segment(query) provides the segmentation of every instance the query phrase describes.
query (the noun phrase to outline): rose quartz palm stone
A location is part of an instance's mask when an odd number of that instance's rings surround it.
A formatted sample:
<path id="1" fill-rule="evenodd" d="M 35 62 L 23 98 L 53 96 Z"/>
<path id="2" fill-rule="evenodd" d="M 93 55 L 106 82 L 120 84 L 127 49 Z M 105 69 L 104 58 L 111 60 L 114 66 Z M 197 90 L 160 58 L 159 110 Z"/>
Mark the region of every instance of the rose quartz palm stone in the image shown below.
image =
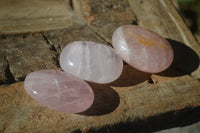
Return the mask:
<path id="1" fill-rule="evenodd" d="M 42 70 L 40 71 L 36 71 L 31 73 L 25 78 L 25 82 L 24 85 L 25 89 L 29 95 L 42 104 L 50 108 L 61 112 L 74 113 L 78 113 L 87 110 L 92 104 L 94 99 L 94 95 L 93 91 L 88 84 L 84 81 L 74 76 L 61 71 L 49 70 Z"/>
<path id="2" fill-rule="evenodd" d="M 93 82 L 100 83 L 107 83 L 111 82 L 115 80 L 121 75 L 123 67 L 123 62 L 121 57 L 116 54 L 114 50 L 110 47 L 99 43 L 87 41 L 78 41 L 68 44 L 62 51 L 60 57 L 60 65 L 63 70 L 82 79 Z"/>
<path id="3" fill-rule="evenodd" d="M 166 39 L 165 39 L 159 35 L 151 31 L 141 27 L 132 25 L 126 25 L 119 27 L 114 33 L 112 39 L 113 46 L 117 54 L 119 54 L 125 61 L 126 62 L 137 69 L 138 69 L 145 72 L 153 73 L 157 73 L 162 71 L 168 68 L 171 64 L 173 60 L 174 56 L 173 50 L 171 46 Z"/>

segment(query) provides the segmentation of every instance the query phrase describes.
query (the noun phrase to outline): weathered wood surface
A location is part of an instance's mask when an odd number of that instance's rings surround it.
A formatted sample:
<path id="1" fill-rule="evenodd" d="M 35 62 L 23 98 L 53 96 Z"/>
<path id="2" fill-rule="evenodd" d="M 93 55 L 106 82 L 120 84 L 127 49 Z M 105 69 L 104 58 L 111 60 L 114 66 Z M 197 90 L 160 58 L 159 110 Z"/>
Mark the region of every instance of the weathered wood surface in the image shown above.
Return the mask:
<path id="1" fill-rule="evenodd" d="M 118 128 L 114 126 L 121 124 L 128 125 L 130 129 L 134 128 L 133 123 L 139 120 L 145 120 L 153 116 L 159 116 L 168 112 L 177 111 L 190 107 L 192 108 L 200 106 L 199 58 L 200 52 L 200 47 L 174 7 L 168 0 L 109 0 L 105 1 L 79 0 L 40 0 L 34 1 L 22 0 L 18 2 L 14 0 L 7 1 L 0 1 L 0 21 L 0 32 L 2 35 L 0 37 L 0 83 L 4 85 L 0 85 L 0 132 L 53 132 L 75 132 L 80 130 L 87 131 L 95 130 L 99 132 L 116 132 Z M 54 111 L 43 106 L 28 96 L 24 90 L 22 81 L 26 75 L 32 71 L 43 69 L 59 69 L 58 58 L 63 47 L 68 43 L 72 41 L 83 40 L 94 41 L 110 45 L 111 43 L 112 32 L 119 26 L 124 24 L 137 24 L 151 29 L 169 39 L 175 51 L 175 60 L 172 66 L 167 71 L 157 74 L 149 74 L 138 71 L 128 65 L 124 65 L 123 73 L 119 79 L 110 84 L 102 85 L 89 83 L 94 90 L 95 94 L 95 99 L 94 103 L 90 109 L 80 114 L 67 114 Z M 49 23 L 49 18 L 53 18 L 52 24 Z M 13 35 L 6 35 L 9 33 L 21 33 Z M 12 12 L 14 9 L 20 11 L 16 13 Z M 51 8 L 53 11 L 46 11 Z M 5 25 L 10 28 L 5 29 Z M 36 33 L 26 33 L 28 32 L 38 32 Z M 26 25 L 31 22 L 32 25 Z"/>
<path id="2" fill-rule="evenodd" d="M 57 68 L 55 59 L 56 57 L 55 52 L 51 50 L 51 46 L 47 44 L 41 33 L 36 33 L 34 34 L 13 35 L 11 35 L 8 37 L 6 37 L 0 41 L 0 53 L 3 53 L 4 61 L 3 59 L 3 64 L 7 63 L 6 64 L 7 66 L 4 70 L 6 73 L 4 78 L 8 78 L 7 82 L 10 82 L 8 80 L 13 80 L 17 81 L 22 80 L 26 75 L 32 71 L 40 69 L 50 68 L 55 69 Z M 3 70 L 4 69 L 2 67 L 1 70 Z"/>
<path id="3" fill-rule="evenodd" d="M 16 0 L 1 0 L 0 3 L 0 33 L 6 34 L 13 33 L 32 32 L 48 30 L 53 29 L 59 29 L 69 27 L 74 24 L 74 22 L 80 23 L 72 11 L 68 6 L 70 6 L 63 1 L 64 0 L 32 0 L 34 1 L 26 0 L 21 0 L 20 2 Z"/>
<path id="4" fill-rule="evenodd" d="M 109 0 L 105 1 L 105 0 L 97 2 L 96 1 L 88 0 L 73 0 L 73 6 L 74 10 L 88 25 L 94 31 L 100 36 L 107 41 L 111 43 L 112 34 L 117 27 L 126 24 L 134 24 L 136 21 L 134 14 L 131 11 L 128 1 L 126 0 L 125 1 L 121 0 L 117 1 L 113 0 Z"/>
<path id="5" fill-rule="evenodd" d="M 134 13 L 137 14 L 137 20 L 139 25 L 147 28 L 152 30 L 166 38 L 171 39 L 171 42 L 175 42 L 176 43 L 172 44 L 176 51 L 175 52 L 175 53 L 176 58 L 174 59 L 180 61 L 178 62 L 180 63 L 173 67 L 177 68 L 176 69 L 187 73 L 197 78 L 200 78 L 200 70 L 199 63 L 196 64 L 196 62 L 199 62 L 199 58 L 194 58 L 196 57 L 192 54 L 194 53 L 189 53 L 189 51 L 184 51 L 184 47 L 182 50 L 183 54 L 178 53 L 177 55 L 176 52 L 180 50 L 182 46 L 178 46 L 180 45 L 186 45 L 196 52 L 197 55 L 200 56 L 200 52 L 199 54 L 200 49 L 199 45 L 195 38 L 190 31 L 179 14 L 170 0 L 139 0 L 129 0 L 129 1 Z"/>
<path id="6" fill-rule="evenodd" d="M 113 87 L 98 85 L 92 85 L 95 92 L 95 102 L 91 108 L 87 112 L 80 114 L 75 114 L 59 113 L 43 106 L 31 98 L 25 91 L 23 87 L 23 82 L 16 83 L 9 86 L 1 86 L 1 95 L 0 100 L 1 104 L 0 119 L 1 123 L 0 128 L 2 132 L 50 132 L 67 132 L 78 130 L 90 129 L 97 130 L 107 126 L 111 126 L 116 124 L 123 123 L 133 122 L 137 120 L 167 112 L 173 110 L 178 110 L 188 106 L 198 106 L 200 103 L 200 92 L 199 90 L 200 82 L 188 76 L 183 76 L 183 77 L 171 79 L 165 82 L 159 83 L 151 86 L 148 82 L 144 82 L 140 84 L 129 87 Z M 186 83 L 190 81 L 190 84 Z"/>

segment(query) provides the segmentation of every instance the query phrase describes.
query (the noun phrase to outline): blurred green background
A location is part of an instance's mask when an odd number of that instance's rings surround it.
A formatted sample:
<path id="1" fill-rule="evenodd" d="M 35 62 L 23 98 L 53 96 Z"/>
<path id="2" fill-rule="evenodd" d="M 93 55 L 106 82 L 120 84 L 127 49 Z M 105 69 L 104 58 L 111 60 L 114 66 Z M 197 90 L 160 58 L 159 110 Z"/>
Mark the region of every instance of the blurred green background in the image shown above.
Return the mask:
<path id="1" fill-rule="evenodd" d="M 200 0 L 173 0 L 173 1 L 178 9 L 179 9 L 180 13 L 183 17 L 186 23 L 189 27 L 193 33 L 198 34 L 200 34 Z"/>

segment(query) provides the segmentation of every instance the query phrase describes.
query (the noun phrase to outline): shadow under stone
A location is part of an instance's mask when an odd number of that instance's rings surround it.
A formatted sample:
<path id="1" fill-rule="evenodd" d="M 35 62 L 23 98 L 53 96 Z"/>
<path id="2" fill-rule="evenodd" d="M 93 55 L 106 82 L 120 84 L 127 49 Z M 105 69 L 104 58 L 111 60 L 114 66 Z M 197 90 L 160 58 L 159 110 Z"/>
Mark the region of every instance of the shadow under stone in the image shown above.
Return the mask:
<path id="1" fill-rule="evenodd" d="M 120 87 L 128 87 L 136 85 L 150 79 L 151 75 L 150 73 L 143 72 L 125 63 L 124 64 L 122 73 L 118 79 L 111 83 L 107 84 L 107 85 L 111 86 Z"/>
<path id="2" fill-rule="evenodd" d="M 171 45 L 174 51 L 174 59 L 170 67 L 166 70 L 162 72 L 158 73 L 158 75 L 165 76 L 173 77 L 180 76 L 192 73 L 194 71 L 198 68 L 199 64 L 199 58 L 195 51 L 191 49 L 191 48 L 180 42 L 174 40 L 168 39 L 167 39 L 168 41 Z"/>
<path id="3" fill-rule="evenodd" d="M 112 112 L 118 107 L 120 100 L 119 96 L 117 92 L 107 85 L 105 85 L 94 83 L 88 82 L 88 83 L 91 87 L 93 89 L 94 93 L 95 96 L 94 101 L 91 107 L 87 110 L 83 112 L 79 113 L 80 115 L 93 116 L 97 116 L 107 114 Z"/>
<path id="4" fill-rule="evenodd" d="M 105 84 L 100 84 L 88 82 L 95 94 L 95 97 L 93 105 L 87 110 L 78 114 L 89 116 L 95 116 L 107 114 L 113 112 L 119 105 L 120 100 L 119 95 L 115 90 L 111 88 L 111 86 L 118 87 L 127 87 L 136 85 L 143 82 L 147 80 L 149 80 L 149 84 L 150 83 L 151 75 L 150 73 L 143 72 L 138 70 L 131 66 L 125 63 L 124 62 L 124 66 L 123 71 L 121 75 L 118 79 L 111 83 Z M 172 40 L 168 39 L 174 51 L 174 59 L 172 65 L 166 70 L 160 73 L 157 73 L 158 75 L 172 77 L 180 76 L 184 75 L 189 74 L 197 69 L 199 65 L 199 58 L 195 51 L 190 48 L 182 43 Z"/>
<path id="5" fill-rule="evenodd" d="M 127 87 L 136 85 L 150 79 L 151 74 L 140 71 L 125 63 L 124 66 L 123 71 L 121 75 L 118 79 L 113 82 L 106 84 L 100 84 L 89 82 L 87 83 L 90 85 L 94 92 L 95 96 L 94 102 L 91 107 L 87 110 L 83 112 L 82 112 L 78 114 L 89 116 L 97 116 L 107 114 L 112 112 L 119 106 L 120 100 L 119 95 L 115 90 L 111 88 L 111 86 L 118 87 Z"/>

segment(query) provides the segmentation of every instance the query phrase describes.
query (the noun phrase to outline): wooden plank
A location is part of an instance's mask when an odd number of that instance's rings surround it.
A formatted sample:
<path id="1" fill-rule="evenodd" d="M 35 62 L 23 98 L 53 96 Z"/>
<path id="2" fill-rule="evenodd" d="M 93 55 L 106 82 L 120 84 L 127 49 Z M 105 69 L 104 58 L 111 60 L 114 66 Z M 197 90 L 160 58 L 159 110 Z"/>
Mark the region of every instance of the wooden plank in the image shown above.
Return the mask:
<path id="1" fill-rule="evenodd" d="M 0 59 L 2 64 L 0 64 L 2 72 L 0 76 L 0 83 L 10 83 L 24 80 L 25 76 L 31 72 L 42 69 L 60 69 L 59 66 L 58 58 L 61 51 L 67 44 L 73 41 L 82 40 L 86 40 L 93 41 L 106 44 L 107 43 L 98 36 L 86 26 L 82 25 L 75 24 L 72 26 L 67 28 L 47 31 L 45 31 L 42 33 L 31 33 L 12 35 L 4 36 L 6 37 L 0 36 L 2 38 L 0 42 L 0 52 L 2 55 Z"/>
<path id="2" fill-rule="evenodd" d="M 0 85 L 0 132 L 47 132 L 51 133 L 58 132 L 76 132 L 80 130 L 84 132 L 89 132 L 93 130 L 102 131 L 101 129 L 114 128 L 117 130 L 116 125 L 128 125 L 130 129 L 134 128 L 132 125 L 138 120 L 145 120 L 152 116 L 157 117 L 168 112 L 179 111 L 188 107 L 195 107 L 200 106 L 200 92 L 199 90 L 200 82 L 194 78 L 182 72 L 177 71 L 174 69 L 169 69 L 162 73 L 152 75 L 138 71 L 128 65 L 124 65 L 123 73 L 119 79 L 112 83 L 103 85 L 99 84 L 89 83 L 95 93 L 95 101 L 91 108 L 85 112 L 78 114 L 74 114 L 60 113 L 47 108 L 43 106 L 27 95 L 23 87 L 24 83 L 20 82 L 9 85 Z M 83 0 L 82 1 L 74 0 L 73 4 L 76 12 L 87 22 L 87 26 L 72 12 L 72 18 L 65 28 L 53 30 L 51 26 L 47 26 L 36 28 L 38 32 L 42 29 L 43 33 L 24 34 L 4 36 L 0 36 L 1 47 L 5 51 L 4 55 L 8 61 L 4 60 L 6 65 L 9 64 L 9 70 L 13 75 L 18 74 L 14 78 L 20 77 L 20 73 L 24 77 L 31 70 L 35 68 L 42 69 L 46 67 L 38 65 L 44 63 L 46 58 L 49 54 L 58 60 L 58 56 L 64 46 L 71 41 L 85 40 L 98 42 L 106 44 L 111 42 L 111 32 L 120 24 L 130 24 L 134 17 L 129 18 L 126 16 L 134 16 L 130 11 L 126 1 L 110 0 L 106 3 Z M 170 9 L 166 8 L 162 9 L 157 9 L 159 5 L 153 5 L 160 1 L 148 0 L 152 2 L 146 4 L 146 8 L 151 7 L 151 10 L 143 9 L 147 14 L 143 14 L 149 22 L 149 28 L 147 21 L 143 26 L 141 21 L 137 21 L 140 25 L 151 29 L 155 28 L 156 30 L 161 31 L 161 35 L 171 35 L 172 39 L 179 42 L 184 34 L 175 28 L 177 35 L 173 36 L 169 23 L 172 23 L 173 28 L 180 27 L 183 22 L 181 18 L 180 23 L 176 23 L 177 26 L 174 25 L 175 21 L 169 21 L 167 25 L 170 30 L 169 34 L 164 26 L 158 23 L 158 27 L 153 25 L 157 20 L 152 8 L 156 10 L 160 10 L 161 14 L 159 19 L 166 15 L 168 10 L 172 10 L 174 14 L 178 14 L 173 6 L 169 5 Z M 187 56 L 192 55 L 192 58 L 199 54 L 197 42 L 186 47 L 180 43 L 176 43 L 175 49 L 181 49 L 175 51 L 179 57 L 190 60 L 183 55 L 188 52 Z M 35 59 L 33 65 L 29 64 L 28 68 L 25 61 L 21 69 L 17 64 L 18 60 L 28 59 L 33 57 L 30 49 L 39 47 L 40 52 L 39 61 Z M 111 20 L 103 19 L 105 12 L 101 13 L 101 9 L 108 10 L 108 15 L 129 14 L 121 16 L 120 22 L 115 17 Z M 97 18 L 90 20 L 79 13 L 84 13 L 80 6 L 83 1 L 85 9 L 93 9 L 91 10 L 86 10 L 85 16 L 88 13 Z M 6 33 L 25 32 L 32 32 L 35 30 L 25 29 L 22 27 L 16 30 L 12 29 Z M 37 0 L 34 6 L 38 5 L 36 9 L 41 10 L 43 6 L 46 7 L 45 2 Z M 62 5 L 56 7 L 56 3 L 62 1 L 50 0 L 49 6 L 55 7 L 56 11 Z M 138 8 L 136 15 L 139 20 L 143 20 L 140 13 Z M 142 9 L 145 8 L 137 1 L 133 2 Z M 16 53 L 22 53 L 20 59 L 15 58 Z M 100 13 L 95 13 L 94 7 L 100 10 Z M 55 65 L 52 58 L 46 60 Z M 99 28 L 100 23 L 106 24 Z M 23 56 L 23 50 L 28 50 Z M 192 75 L 198 77 L 198 72 Z M 152 16 L 152 23 L 148 16 Z M 192 33 L 187 31 L 188 37 Z M 49 31 L 43 31 L 43 30 L 52 29 Z M 70 4 L 72 1 L 66 0 Z M 19 24 L 24 24 L 22 20 Z M 37 2 L 41 4 L 40 8 Z M 116 22 L 116 25 L 111 25 Z M 109 8 L 106 7 L 107 3 Z M 29 8 L 33 11 L 32 7 Z M 195 54 L 192 53 L 196 50 Z M 117 6 L 118 1 L 119 5 Z"/>
<path id="3" fill-rule="evenodd" d="M 23 86 L 23 82 L 16 83 L 9 86 L 0 86 L 0 107 L 1 105 L 0 114 L 0 132 L 30 132 L 34 133 L 41 132 L 47 132 L 51 133 L 58 132 L 74 132 L 78 130 L 87 131 L 93 130 L 97 130 L 104 128 L 108 126 L 112 127 L 112 125 L 131 123 L 140 119 L 144 119 L 149 117 L 154 116 L 173 110 L 179 110 L 189 106 L 194 107 L 200 105 L 200 92 L 199 90 L 200 82 L 188 76 L 183 76 L 181 77 L 172 79 L 152 85 L 147 82 L 142 83 L 134 86 L 128 87 L 118 87 L 115 85 L 119 80 L 109 85 L 89 84 L 93 87 L 95 94 L 95 102 L 89 110 L 81 114 L 76 114 L 60 113 L 43 106 L 30 97 L 25 91 Z M 120 81 L 125 83 L 128 81 L 124 80 Z"/>
<path id="4" fill-rule="evenodd" d="M 197 39 L 200 45 L 200 34 L 195 34 L 195 36 Z"/>
<path id="5" fill-rule="evenodd" d="M 125 24 L 131 24 L 135 23 L 135 17 L 131 11 L 130 8 L 129 4 L 127 0 L 117 0 L 119 1 L 113 0 L 101 1 L 81 0 L 73 0 L 73 4 L 74 10 L 88 25 L 89 27 L 105 40 L 110 43 L 111 43 L 113 33 L 116 29 L 118 27 Z"/>
<path id="6" fill-rule="evenodd" d="M 60 54 L 62 49 L 69 43 L 75 41 L 86 41 L 84 40 L 98 42 L 104 44 L 106 44 L 107 43 L 103 40 L 97 35 L 87 26 L 78 25 L 74 25 L 72 26 L 64 29 L 52 30 L 43 32 L 47 39 L 50 43 L 58 52 L 58 54 Z"/>
<path id="7" fill-rule="evenodd" d="M 129 0 L 129 2 L 131 6 L 133 11 L 136 15 L 138 24 L 141 26 L 145 27 L 161 35 L 166 38 L 171 39 L 169 40 L 175 50 L 175 61 L 179 63 L 174 64 L 175 69 L 188 73 L 197 78 L 200 78 L 200 70 L 199 63 L 200 51 L 200 47 L 198 43 L 188 28 L 179 14 L 170 0 Z"/>
<path id="8" fill-rule="evenodd" d="M 30 32 L 45 31 L 43 30 L 57 29 L 69 27 L 75 23 L 81 23 L 77 17 L 76 19 L 76 17 L 69 6 L 62 0 L 31 0 L 33 1 L 27 0 L 1 0 L 0 3 L 0 34 L 21 33 Z"/>
<path id="9" fill-rule="evenodd" d="M 27 74 L 33 71 L 39 70 L 42 69 L 59 69 L 56 65 L 56 55 L 55 51 L 51 50 L 51 46 L 47 43 L 42 34 L 38 33 L 30 34 L 31 33 L 27 34 L 11 35 L 5 37 L 1 39 L 0 44 L 0 54 L 4 54 L 0 57 L 3 59 L 4 67 L 1 67 L 1 71 L 5 72 L 3 73 L 2 73 L 6 79 L 7 80 L 3 80 L 3 78 L 0 78 L 1 83 L 11 83 L 15 81 L 23 80 Z"/>

